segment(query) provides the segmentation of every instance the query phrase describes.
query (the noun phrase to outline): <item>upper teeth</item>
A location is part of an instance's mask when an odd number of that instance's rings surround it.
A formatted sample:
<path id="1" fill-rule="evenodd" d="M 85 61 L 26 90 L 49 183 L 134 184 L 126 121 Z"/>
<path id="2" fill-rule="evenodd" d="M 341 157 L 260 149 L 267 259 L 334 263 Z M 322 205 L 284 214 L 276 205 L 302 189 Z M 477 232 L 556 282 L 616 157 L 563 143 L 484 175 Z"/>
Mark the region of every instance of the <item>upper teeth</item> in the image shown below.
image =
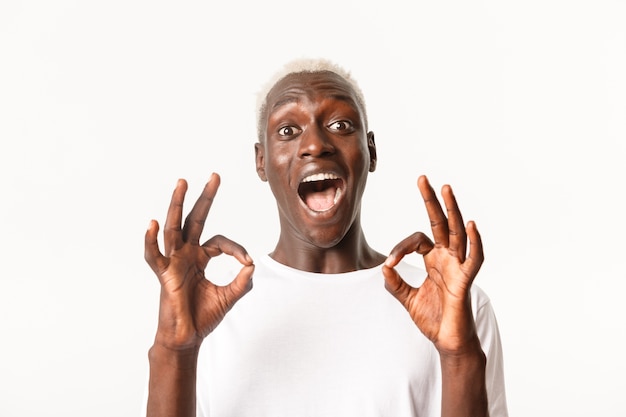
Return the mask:
<path id="1" fill-rule="evenodd" d="M 309 182 L 327 180 L 331 180 L 338 179 L 340 178 L 336 175 L 331 173 L 321 173 L 317 174 L 314 174 L 306 177 L 301 181 L 304 182 Z"/>

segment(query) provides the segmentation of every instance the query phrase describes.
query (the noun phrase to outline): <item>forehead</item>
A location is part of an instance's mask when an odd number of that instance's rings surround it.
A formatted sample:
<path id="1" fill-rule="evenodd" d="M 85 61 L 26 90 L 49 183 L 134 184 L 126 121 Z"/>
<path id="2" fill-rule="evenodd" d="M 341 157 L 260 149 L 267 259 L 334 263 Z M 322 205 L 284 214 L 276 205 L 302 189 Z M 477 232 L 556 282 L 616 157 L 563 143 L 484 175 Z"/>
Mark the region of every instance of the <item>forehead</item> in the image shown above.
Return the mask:
<path id="1" fill-rule="evenodd" d="M 323 71 L 321 72 L 292 73 L 279 80 L 269 92 L 267 96 L 266 107 L 267 113 L 271 113 L 277 108 L 285 104 L 298 101 L 304 98 L 310 99 L 319 98 L 330 98 L 344 101 L 352 105 L 356 109 L 363 114 L 363 110 L 359 104 L 357 96 L 352 86 L 342 77 L 330 71 Z"/>

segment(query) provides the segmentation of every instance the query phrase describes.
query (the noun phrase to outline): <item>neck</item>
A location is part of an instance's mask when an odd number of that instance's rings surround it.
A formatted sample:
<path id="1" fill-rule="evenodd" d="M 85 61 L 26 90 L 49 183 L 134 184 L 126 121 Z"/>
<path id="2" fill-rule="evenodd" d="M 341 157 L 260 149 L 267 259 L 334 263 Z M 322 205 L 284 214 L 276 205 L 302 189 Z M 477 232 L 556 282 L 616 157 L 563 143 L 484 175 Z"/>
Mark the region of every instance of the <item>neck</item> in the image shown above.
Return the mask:
<path id="1" fill-rule="evenodd" d="M 358 221 L 356 221 L 343 238 L 337 244 L 326 246 L 309 241 L 285 232 L 282 227 L 280 238 L 274 251 L 269 255 L 276 261 L 293 268 L 310 272 L 334 274 L 348 272 L 375 267 L 383 262 L 386 257 L 369 246 Z"/>

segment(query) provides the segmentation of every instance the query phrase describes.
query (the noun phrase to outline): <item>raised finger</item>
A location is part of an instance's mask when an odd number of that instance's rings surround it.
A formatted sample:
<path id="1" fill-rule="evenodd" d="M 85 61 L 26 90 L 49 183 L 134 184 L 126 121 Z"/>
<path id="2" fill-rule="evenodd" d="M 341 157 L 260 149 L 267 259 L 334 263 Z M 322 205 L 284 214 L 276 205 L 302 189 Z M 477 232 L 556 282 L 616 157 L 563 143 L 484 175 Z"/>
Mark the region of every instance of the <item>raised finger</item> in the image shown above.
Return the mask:
<path id="1" fill-rule="evenodd" d="M 144 253 L 144 258 L 153 271 L 159 276 L 161 271 L 165 268 L 165 260 L 159 249 L 157 239 L 159 227 L 158 222 L 152 219 L 145 234 Z"/>
<path id="2" fill-rule="evenodd" d="M 187 217 L 186 217 L 182 233 L 184 241 L 189 242 L 198 243 L 209 211 L 220 184 L 220 178 L 218 174 L 213 173 L 206 184 L 200 196 L 194 205 Z"/>
<path id="3" fill-rule="evenodd" d="M 181 230 L 182 212 L 184 197 L 187 190 L 187 182 L 183 179 L 179 179 L 171 199 L 164 228 L 164 238 L 165 254 L 169 255 L 172 250 L 179 248 L 182 244 L 182 235 Z"/>
<path id="4" fill-rule="evenodd" d="M 467 233 L 469 240 L 469 252 L 466 260 L 463 264 L 464 271 L 473 280 L 477 274 L 484 260 L 484 254 L 482 240 L 475 223 L 476 222 L 470 221 L 467 226 Z"/>
<path id="5" fill-rule="evenodd" d="M 465 260 L 467 244 L 467 237 L 463 220 L 455 197 L 451 187 L 449 185 L 445 185 L 442 189 L 442 194 L 447 212 L 449 235 L 449 250 L 455 253 L 461 264 Z"/>
<path id="6" fill-rule="evenodd" d="M 449 240 L 449 235 L 448 222 L 437 197 L 426 176 L 423 175 L 418 178 L 418 187 L 422 196 L 429 217 L 435 245 L 447 247 Z"/>
<path id="7" fill-rule="evenodd" d="M 385 263 L 386 267 L 392 268 L 398 264 L 405 255 L 415 252 L 421 255 L 424 255 L 430 252 L 434 246 L 433 242 L 423 232 L 417 232 L 404 239 L 393 248 Z"/>
<path id="8" fill-rule="evenodd" d="M 253 264 L 253 260 L 247 252 L 245 248 L 239 244 L 221 235 L 216 235 L 202 245 L 206 254 L 210 258 L 224 254 L 232 256 L 238 260 L 243 265 L 248 266 Z"/>

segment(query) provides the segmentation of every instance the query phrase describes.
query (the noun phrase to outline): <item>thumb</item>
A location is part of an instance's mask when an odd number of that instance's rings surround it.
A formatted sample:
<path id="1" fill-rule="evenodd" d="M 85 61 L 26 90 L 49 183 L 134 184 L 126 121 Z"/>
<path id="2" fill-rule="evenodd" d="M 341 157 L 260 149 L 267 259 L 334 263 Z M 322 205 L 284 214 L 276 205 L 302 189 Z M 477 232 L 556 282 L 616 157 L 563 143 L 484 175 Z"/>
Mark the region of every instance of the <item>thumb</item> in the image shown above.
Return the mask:
<path id="1" fill-rule="evenodd" d="M 385 279 L 385 288 L 399 301 L 404 305 L 407 299 L 412 288 L 409 284 L 407 284 L 395 269 L 385 265 L 382 269 L 383 274 Z"/>
<path id="2" fill-rule="evenodd" d="M 254 264 L 242 267 L 238 274 L 228 286 L 229 291 L 227 291 L 229 305 L 232 307 L 236 302 L 252 289 L 252 278 L 255 267 Z"/>

